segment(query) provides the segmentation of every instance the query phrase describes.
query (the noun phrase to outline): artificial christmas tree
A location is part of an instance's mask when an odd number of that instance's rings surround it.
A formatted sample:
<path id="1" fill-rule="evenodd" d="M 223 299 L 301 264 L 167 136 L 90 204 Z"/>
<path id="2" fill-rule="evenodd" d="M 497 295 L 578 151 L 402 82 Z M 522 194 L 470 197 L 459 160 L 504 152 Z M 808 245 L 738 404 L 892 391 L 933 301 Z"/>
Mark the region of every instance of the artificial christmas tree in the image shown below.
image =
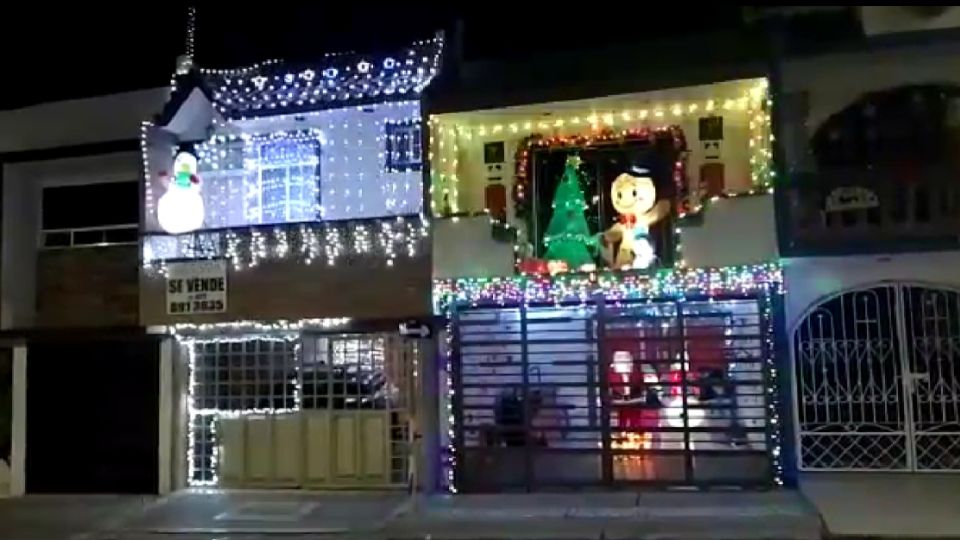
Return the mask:
<path id="1" fill-rule="evenodd" d="M 591 252 L 596 246 L 596 238 L 590 233 L 585 214 L 587 205 L 580 183 L 578 168 L 581 161 L 578 156 L 570 156 L 566 162 L 564 173 L 555 191 L 552 206 L 553 212 L 544 237 L 544 243 L 547 248 L 544 259 L 565 261 L 570 269 L 579 269 L 584 266 L 594 264 L 594 258 Z"/>

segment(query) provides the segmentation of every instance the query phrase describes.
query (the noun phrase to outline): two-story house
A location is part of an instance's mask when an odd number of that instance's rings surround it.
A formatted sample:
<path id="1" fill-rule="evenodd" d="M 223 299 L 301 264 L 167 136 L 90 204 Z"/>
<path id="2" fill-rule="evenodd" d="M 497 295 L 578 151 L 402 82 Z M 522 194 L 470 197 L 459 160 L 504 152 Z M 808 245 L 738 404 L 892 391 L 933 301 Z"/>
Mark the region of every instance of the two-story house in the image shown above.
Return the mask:
<path id="1" fill-rule="evenodd" d="M 430 202 L 433 213 L 434 309 L 448 324 L 440 337 L 440 476 L 446 489 L 463 492 L 628 486 L 773 486 L 783 483 L 778 364 L 786 360 L 773 342 L 781 279 L 774 222 L 771 111 L 766 62 L 750 54 L 726 54 L 711 40 L 710 53 L 677 70 L 679 51 L 698 47 L 669 40 L 643 47 L 664 52 L 657 60 L 635 49 L 569 52 L 557 57 L 517 58 L 494 65 L 477 63 L 458 65 L 456 81 L 436 90 L 430 105 Z"/>
<path id="2" fill-rule="evenodd" d="M 158 88 L 33 105 L 0 112 L 0 180 L 2 184 L 2 235 L 0 255 L 0 494 L 110 492 L 155 493 L 163 488 L 158 473 L 161 440 L 158 419 L 159 345 L 139 324 L 138 222 L 141 164 L 138 138 L 140 121 L 163 103 L 168 89 Z"/>
<path id="3" fill-rule="evenodd" d="M 438 72 L 443 44 L 440 35 L 386 54 L 334 54 L 302 66 L 273 60 L 240 69 L 206 70 L 184 58 L 175 77 L 172 96 L 155 120 L 142 126 L 142 162 L 140 322 L 156 331 L 173 333 L 160 354 L 170 359 L 170 402 L 160 410 L 171 424 L 171 483 L 176 486 L 355 488 L 405 486 L 411 482 L 415 426 L 416 367 L 430 347 L 398 335 L 398 323 L 431 317 L 430 223 L 425 214 L 426 189 L 421 94 Z"/>
<path id="4" fill-rule="evenodd" d="M 960 121 L 960 82 L 957 69 L 960 44 L 955 38 L 960 12 L 948 7 L 859 6 L 854 34 L 838 32 L 833 40 L 827 32 L 843 14 L 802 15 L 786 21 L 778 70 L 782 94 L 779 139 L 785 172 L 777 192 L 780 245 L 787 289 L 785 330 L 791 346 L 796 458 L 800 471 L 873 471 L 946 472 L 960 470 L 960 356 L 955 348 L 960 332 L 958 281 L 960 209 L 957 150 Z M 820 31 L 816 43 L 802 36 L 815 25 Z"/>

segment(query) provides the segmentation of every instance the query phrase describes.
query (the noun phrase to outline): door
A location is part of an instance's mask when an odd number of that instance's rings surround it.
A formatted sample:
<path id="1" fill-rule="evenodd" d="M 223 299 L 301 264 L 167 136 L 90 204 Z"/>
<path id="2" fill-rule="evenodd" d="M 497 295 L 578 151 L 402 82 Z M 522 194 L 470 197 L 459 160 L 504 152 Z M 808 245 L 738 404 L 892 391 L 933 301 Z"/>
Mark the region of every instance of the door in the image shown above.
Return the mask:
<path id="1" fill-rule="evenodd" d="M 419 344 L 392 334 L 306 334 L 302 335 L 237 337 L 229 339 L 199 340 L 189 344 L 192 349 L 194 419 L 190 436 L 193 448 L 188 470 L 190 485 L 217 485 L 231 487 L 388 488 L 406 487 L 411 479 L 410 461 L 412 456 L 411 427 L 414 421 L 415 367 Z"/>
<path id="2" fill-rule="evenodd" d="M 919 285 L 885 284 L 841 293 L 818 304 L 798 325 L 793 336 L 798 431 L 799 467 L 803 470 L 960 471 L 960 295 L 955 291 Z"/>
<path id="3" fill-rule="evenodd" d="M 158 421 L 159 363 L 158 346 L 156 340 L 91 340 L 62 342 L 32 343 L 28 346 L 27 383 L 26 491 L 32 493 L 156 493 L 158 488 Z"/>

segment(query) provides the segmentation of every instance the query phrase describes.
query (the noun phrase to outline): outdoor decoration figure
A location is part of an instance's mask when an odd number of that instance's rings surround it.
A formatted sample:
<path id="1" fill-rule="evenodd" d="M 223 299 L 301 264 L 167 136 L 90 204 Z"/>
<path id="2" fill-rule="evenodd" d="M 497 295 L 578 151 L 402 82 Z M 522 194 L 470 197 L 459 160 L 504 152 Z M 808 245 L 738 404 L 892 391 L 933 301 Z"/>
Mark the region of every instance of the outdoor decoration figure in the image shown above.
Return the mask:
<path id="1" fill-rule="evenodd" d="M 200 180 L 197 174 L 197 158 L 188 152 L 180 152 L 175 156 L 173 173 L 167 182 L 167 190 L 159 199 L 157 209 L 157 216 L 160 226 L 167 232 L 171 234 L 181 234 L 201 228 L 204 218 L 204 205 L 200 190 Z"/>
<path id="2" fill-rule="evenodd" d="M 612 184 L 611 193 L 614 209 L 620 214 L 616 223 L 603 233 L 604 255 L 610 267 L 622 269 L 646 269 L 655 261 L 656 254 L 649 236 L 649 226 L 664 218 L 669 212 L 669 200 L 656 201 L 656 190 L 652 179 L 646 175 L 646 170 L 636 169 L 632 172 L 620 174 Z"/>
<path id="3" fill-rule="evenodd" d="M 583 190 L 580 185 L 580 175 L 578 171 L 581 161 L 579 156 L 574 155 L 567 158 L 563 175 L 556 189 L 552 205 L 553 212 L 544 236 L 544 243 L 546 247 L 545 259 L 553 264 L 550 268 L 551 274 L 577 270 L 588 271 L 594 266 L 594 257 L 592 252 L 596 246 L 596 236 L 591 234 L 585 215 L 587 207 Z"/>

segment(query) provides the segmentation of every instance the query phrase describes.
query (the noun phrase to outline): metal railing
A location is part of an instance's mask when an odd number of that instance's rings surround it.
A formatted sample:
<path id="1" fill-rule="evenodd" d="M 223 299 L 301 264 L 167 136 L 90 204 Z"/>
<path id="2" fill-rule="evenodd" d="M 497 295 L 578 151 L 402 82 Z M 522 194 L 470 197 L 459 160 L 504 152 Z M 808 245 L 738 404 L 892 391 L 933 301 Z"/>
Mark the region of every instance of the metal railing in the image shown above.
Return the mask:
<path id="1" fill-rule="evenodd" d="M 784 251 L 791 254 L 863 251 L 921 247 L 926 244 L 933 247 L 957 244 L 960 237 L 960 172 L 948 165 L 897 169 L 890 168 L 837 170 L 794 176 L 789 184 L 778 189 L 778 194 L 781 198 L 779 210 L 785 223 Z"/>
<path id="2" fill-rule="evenodd" d="M 93 227 L 60 229 L 45 229 L 41 231 L 40 249 L 58 249 L 96 247 L 115 245 L 134 245 L 138 243 L 139 225 L 135 223 L 131 224 L 113 225 Z"/>

